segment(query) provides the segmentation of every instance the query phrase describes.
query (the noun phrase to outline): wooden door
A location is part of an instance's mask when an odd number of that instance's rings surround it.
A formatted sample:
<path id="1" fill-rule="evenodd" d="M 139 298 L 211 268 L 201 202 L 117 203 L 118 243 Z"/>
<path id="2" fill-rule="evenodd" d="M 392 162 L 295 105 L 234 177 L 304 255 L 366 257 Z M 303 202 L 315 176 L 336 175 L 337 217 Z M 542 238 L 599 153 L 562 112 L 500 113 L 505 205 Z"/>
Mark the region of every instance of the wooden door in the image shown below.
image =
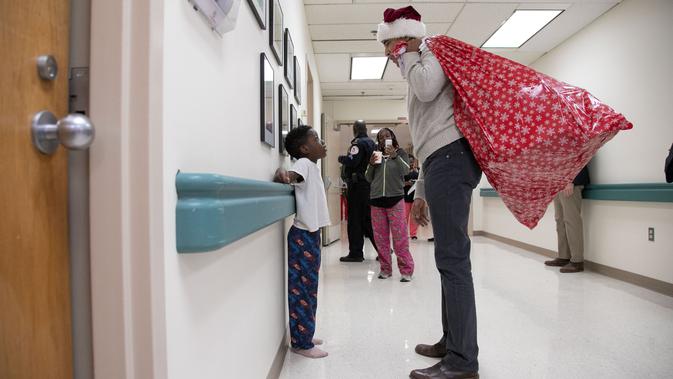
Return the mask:
<path id="1" fill-rule="evenodd" d="M 49 110 L 58 118 L 64 117 L 68 110 L 68 78 L 69 0 L 0 0 L 0 172 L 2 176 L 0 180 L 0 378 L 72 378 L 72 366 L 67 203 L 67 151 L 61 146 L 53 156 L 42 155 L 32 146 L 30 128 L 31 118 L 38 111 Z M 36 57 L 47 54 L 54 55 L 60 71 L 54 81 L 46 81 L 39 78 L 36 67 Z"/>

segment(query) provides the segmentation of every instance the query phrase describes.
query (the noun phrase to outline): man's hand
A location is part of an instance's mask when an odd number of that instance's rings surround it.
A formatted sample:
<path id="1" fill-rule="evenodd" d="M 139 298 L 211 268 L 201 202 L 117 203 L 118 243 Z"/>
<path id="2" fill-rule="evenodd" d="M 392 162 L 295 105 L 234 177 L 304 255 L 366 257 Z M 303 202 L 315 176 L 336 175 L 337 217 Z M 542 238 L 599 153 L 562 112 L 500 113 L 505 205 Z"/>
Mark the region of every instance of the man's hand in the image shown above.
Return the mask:
<path id="1" fill-rule="evenodd" d="M 412 216 L 416 222 L 418 224 L 422 226 L 427 226 L 429 222 L 427 204 L 425 200 L 420 198 L 416 198 L 413 203 L 411 211 Z"/>
<path id="2" fill-rule="evenodd" d="M 273 180 L 275 182 L 289 184 L 290 182 L 290 177 L 287 171 L 288 170 L 286 170 L 282 168 L 278 168 L 275 173 Z"/>
<path id="3" fill-rule="evenodd" d="M 571 197 L 573 194 L 574 186 L 573 182 L 567 184 L 567 186 L 560 192 L 566 197 Z"/>
<path id="4" fill-rule="evenodd" d="M 416 38 L 409 40 L 407 43 L 407 52 L 419 52 L 420 46 L 422 42 L 422 40 L 417 38 Z"/>

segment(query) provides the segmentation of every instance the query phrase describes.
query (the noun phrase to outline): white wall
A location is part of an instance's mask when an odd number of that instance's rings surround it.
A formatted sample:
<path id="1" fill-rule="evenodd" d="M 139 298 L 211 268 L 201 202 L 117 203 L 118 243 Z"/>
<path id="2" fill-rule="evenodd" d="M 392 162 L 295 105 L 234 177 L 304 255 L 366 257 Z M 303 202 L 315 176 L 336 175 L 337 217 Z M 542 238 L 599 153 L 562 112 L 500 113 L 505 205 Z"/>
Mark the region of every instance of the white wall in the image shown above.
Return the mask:
<path id="1" fill-rule="evenodd" d="M 673 3 L 669 0 L 626 0 L 534 63 L 532 67 L 561 80 L 584 88 L 626 116 L 635 126 L 632 130 L 621 132 L 601 149 L 590 165 L 592 182 L 597 184 L 628 183 L 660 183 L 664 181 L 663 164 L 673 138 L 670 110 L 673 101 L 673 76 L 670 70 L 673 65 L 673 44 L 669 41 L 673 33 Z M 673 205 L 669 203 L 645 203 L 584 200 L 585 240 L 585 259 L 668 282 L 673 282 Z M 556 236 L 552 205 L 535 230 L 531 231 L 516 222 L 499 198 L 481 198 L 474 192 L 475 228 L 556 251 Z M 647 241 L 647 227 L 655 227 L 655 242 Z M 483 180 L 480 187 L 491 187 Z"/>
<path id="2" fill-rule="evenodd" d="M 288 164 L 288 159 L 279 155 L 278 148 L 270 148 L 260 142 L 259 111 L 260 52 L 264 52 L 275 68 L 275 108 L 278 84 L 282 82 L 293 100 L 293 92 L 287 87 L 282 66 L 278 65 L 269 48 L 268 31 L 260 29 L 247 1 L 242 0 L 236 29 L 220 37 L 211 32 L 187 1 L 166 1 L 164 10 L 163 63 L 164 192 L 166 331 L 168 374 L 169 378 L 262 378 L 267 374 L 282 338 L 287 321 L 285 315 L 285 230 L 284 222 L 279 222 L 215 252 L 178 255 L 175 246 L 175 211 L 176 199 L 174 181 L 176 172 L 205 172 L 268 181 L 277 167 Z M 296 107 L 300 115 L 306 104 L 306 64 L 310 65 L 314 80 L 314 120 L 306 120 L 319 126 L 321 107 L 321 93 L 302 2 L 293 0 L 281 0 L 286 26 L 290 29 L 297 56 L 302 66 L 302 106 Z"/>

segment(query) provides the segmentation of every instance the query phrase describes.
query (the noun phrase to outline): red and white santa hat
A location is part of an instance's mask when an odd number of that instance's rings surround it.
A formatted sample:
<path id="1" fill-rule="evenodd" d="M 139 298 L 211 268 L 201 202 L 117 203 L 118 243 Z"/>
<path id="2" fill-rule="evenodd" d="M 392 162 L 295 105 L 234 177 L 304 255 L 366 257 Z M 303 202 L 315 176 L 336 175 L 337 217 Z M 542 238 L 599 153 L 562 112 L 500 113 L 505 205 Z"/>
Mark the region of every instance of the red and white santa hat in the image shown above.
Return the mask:
<path id="1" fill-rule="evenodd" d="M 377 36 L 377 41 L 382 42 L 391 39 L 404 37 L 421 38 L 425 36 L 426 32 L 425 24 L 421 22 L 421 16 L 411 5 L 403 8 L 397 9 L 389 8 L 384 11 L 384 21 L 378 25 Z"/>

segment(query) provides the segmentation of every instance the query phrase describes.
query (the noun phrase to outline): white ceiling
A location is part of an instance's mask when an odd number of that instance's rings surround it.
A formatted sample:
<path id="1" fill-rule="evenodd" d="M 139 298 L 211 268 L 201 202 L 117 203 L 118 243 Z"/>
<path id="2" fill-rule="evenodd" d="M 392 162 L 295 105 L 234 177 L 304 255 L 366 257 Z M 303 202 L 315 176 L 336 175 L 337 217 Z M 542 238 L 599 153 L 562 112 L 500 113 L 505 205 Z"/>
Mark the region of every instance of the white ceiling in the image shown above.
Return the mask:
<path id="1" fill-rule="evenodd" d="M 319 72 L 324 100 L 361 99 L 402 99 L 406 94 L 406 85 L 396 66 L 389 61 L 383 80 L 350 81 L 350 58 L 357 55 L 374 56 L 383 56 L 383 48 L 372 33 L 381 21 L 383 12 L 387 8 L 399 8 L 411 4 L 419 11 L 430 35 L 445 34 L 477 46 L 481 46 L 516 9 L 564 9 L 563 13 L 519 49 L 490 49 L 495 53 L 524 64 L 529 64 L 580 30 L 619 2 L 621 0 L 578 0 L 562 2 L 550 0 L 462 0 L 447 1 L 441 0 L 418 0 L 403 2 L 393 2 L 382 0 L 304 0 L 306 14 Z"/>

